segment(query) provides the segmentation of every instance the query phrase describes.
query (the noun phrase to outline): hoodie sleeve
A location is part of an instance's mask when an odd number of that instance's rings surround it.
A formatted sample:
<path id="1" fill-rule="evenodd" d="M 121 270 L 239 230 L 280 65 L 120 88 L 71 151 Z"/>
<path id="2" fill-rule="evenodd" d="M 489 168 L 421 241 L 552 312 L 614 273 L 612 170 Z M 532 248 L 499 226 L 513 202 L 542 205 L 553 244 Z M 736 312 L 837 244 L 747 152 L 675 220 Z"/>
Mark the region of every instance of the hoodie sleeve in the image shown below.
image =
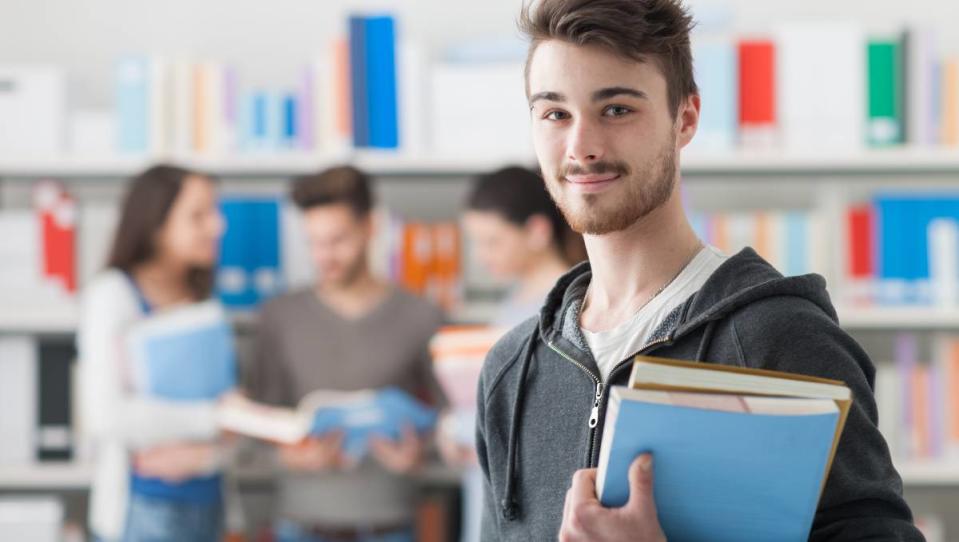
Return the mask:
<path id="1" fill-rule="evenodd" d="M 480 537 L 482 541 L 493 541 L 498 539 L 498 530 L 496 513 L 497 508 L 490 481 L 489 453 L 485 426 L 486 414 L 486 389 L 487 369 L 490 362 L 488 357 L 479 381 L 477 394 L 476 439 L 476 450 L 479 464 L 482 472 L 483 494 Z"/>
<path id="2" fill-rule="evenodd" d="M 814 521 L 810 540 L 830 540 L 920 541 L 924 538 L 913 523 L 912 514 L 902 495 L 902 481 L 893 466 L 888 448 L 877 427 L 877 410 L 873 392 L 875 368 L 863 349 L 820 308 L 804 298 L 783 296 L 764 299 L 742 309 L 733 318 L 729 329 L 745 366 L 824 377 L 843 381 L 851 389 L 854 399 Z"/>

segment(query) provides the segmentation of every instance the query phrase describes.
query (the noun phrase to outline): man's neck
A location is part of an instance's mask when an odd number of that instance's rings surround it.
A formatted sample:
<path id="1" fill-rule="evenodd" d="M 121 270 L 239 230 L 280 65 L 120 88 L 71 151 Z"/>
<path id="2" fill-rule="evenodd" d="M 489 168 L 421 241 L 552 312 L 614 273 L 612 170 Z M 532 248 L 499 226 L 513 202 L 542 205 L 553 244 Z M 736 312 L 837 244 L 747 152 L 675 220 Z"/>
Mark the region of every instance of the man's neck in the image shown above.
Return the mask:
<path id="1" fill-rule="evenodd" d="M 581 314 L 581 325 L 591 331 L 602 331 L 610 329 L 627 320 L 679 274 L 703 246 L 686 219 L 677 191 L 666 203 L 625 230 L 597 236 L 587 234 L 584 238 L 592 269 L 592 276 L 586 303 Z"/>
<path id="2" fill-rule="evenodd" d="M 368 272 L 364 273 L 345 284 L 318 284 L 315 289 L 317 297 L 339 315 L 347 319 L 357 319 L 367 314 L 381 303 L 389 290 L 388 286 Z"/>

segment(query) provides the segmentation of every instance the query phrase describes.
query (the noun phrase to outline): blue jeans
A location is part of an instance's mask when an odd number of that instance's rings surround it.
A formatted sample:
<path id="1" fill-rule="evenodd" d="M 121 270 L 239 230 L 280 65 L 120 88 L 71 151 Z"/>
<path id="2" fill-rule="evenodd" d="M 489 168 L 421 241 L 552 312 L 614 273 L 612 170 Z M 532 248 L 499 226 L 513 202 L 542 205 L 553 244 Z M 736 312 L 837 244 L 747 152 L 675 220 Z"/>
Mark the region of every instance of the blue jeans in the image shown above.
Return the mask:
<path id="1" fill-rule="evenodd" d="M 122 542 L 220 542 L 223 532 L 223 507 L 221 502 L 206 504 L 180 502 L 140 495 L 131 494 Z"/>
<path id="2" fill-rule="evenodd" d="M 328 542 L 326 539 L 309 533 L 307 529 L 305 529 L 296 523 L 288 520 L 278 520 L 275 525 L 275 536 L 276 542 Z M 359 537 L 357 542 L 414 542 L 414 534 L 412 529 L 393 533 L 376 535 L 372 534 Z"/>

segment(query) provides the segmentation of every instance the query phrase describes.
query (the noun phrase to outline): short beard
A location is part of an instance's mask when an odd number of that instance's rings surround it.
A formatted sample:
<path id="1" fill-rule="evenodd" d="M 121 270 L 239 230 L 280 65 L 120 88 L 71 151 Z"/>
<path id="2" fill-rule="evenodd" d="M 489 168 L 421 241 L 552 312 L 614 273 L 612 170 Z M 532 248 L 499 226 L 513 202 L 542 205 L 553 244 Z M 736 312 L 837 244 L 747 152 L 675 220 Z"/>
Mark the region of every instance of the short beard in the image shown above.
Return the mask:
<path id="1" fill-rule="evenodd" d="M 549 192 L 572 229 L 580 234 L 599 235 L 625 230 L 667 202 L 673 193 L 676 169 L 674 148 L 669 144 L 646 168 L 646 175 L 634 174 L 624 162 L 598 162 L 587 167 L 569 166 L 557 173 L 552 181 L 546 183 Z M 585 204 L 577 207 L 564 200 L 563 184 L 567 175 L 617 173 L 625 184 L 625 194 L 604 207 L 599 203 L 606 194 L 586 194 L 581 196 Z"/>

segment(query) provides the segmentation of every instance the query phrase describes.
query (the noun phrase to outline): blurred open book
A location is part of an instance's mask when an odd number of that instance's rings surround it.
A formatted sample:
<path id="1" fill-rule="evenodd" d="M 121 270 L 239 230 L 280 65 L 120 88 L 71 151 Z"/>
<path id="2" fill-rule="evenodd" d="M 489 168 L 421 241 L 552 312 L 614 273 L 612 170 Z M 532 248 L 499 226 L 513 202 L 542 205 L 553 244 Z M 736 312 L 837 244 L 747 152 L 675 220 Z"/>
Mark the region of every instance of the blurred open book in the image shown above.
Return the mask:
<path id="1" fill-rule="evenodd" d="M 286 444 L 296 444 L 311 435 L 317 436 L 337 431 L 344 434 L 343 448 L 346 453 L 355 457 L 363 455 L 372 436 L 380 436 L 396 440 L 400 438 L 404 427 L 408 426 L 420 433 L 430 431 L 435 424 L 436 414 L 434 410 L 396 387 L 379 390 L 343 391 L 327 390 L 316 390 L 304 396 L 295 409 L 272 406 L 239 397 L 232 397 L 220 405 L 217 415 L 221 429 L 261 439 Z"/>

